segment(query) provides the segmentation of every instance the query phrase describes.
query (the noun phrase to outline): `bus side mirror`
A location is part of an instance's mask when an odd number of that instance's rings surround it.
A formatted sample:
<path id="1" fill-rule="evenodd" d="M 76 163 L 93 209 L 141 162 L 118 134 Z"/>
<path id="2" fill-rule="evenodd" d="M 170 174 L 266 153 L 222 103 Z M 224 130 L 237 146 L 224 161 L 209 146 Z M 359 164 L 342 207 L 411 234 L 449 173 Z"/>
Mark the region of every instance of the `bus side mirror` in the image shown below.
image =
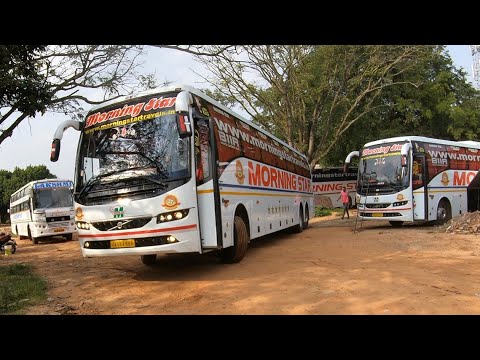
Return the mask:
<path id="1" fill-rule="evenodd" d="M 344 167 L 343 170 L 345 174 L 348 171 L 349 165 L 351 161 L 352 157 L 359 157 L 359 151 L 352 151 L 352 152 L 348 154 L 346 158 L 344 163 Z"/>
<path id="2" fill-rule="evenodd" d="M 73 127 L 75 130 L 80 131 L 84 128 L 85 124 L 86 123 L 74 120 L 66 120 L 59 125 L 56 130 L 54 135 L 52 144 L 50 160 L 53 162 L 57 162 L 60 152 L 60 142 L 62 138 L 64 133 L 68 128 Z"/>
<path id="3" fill-rule="evenodd" d="M 412 147 L 411 143 L 406 143 L 402 145 L 401 152 L 401 166 L 403 167 L 407 166 L 407 157 Z"/>
<path id="4" fill-rule="evenodd" d="M 179 135 L 180 138 L 190 137 L 192 135 L 191 124 L 188 115 L 188 113 L 177 113 L 176 116 L 177 128 Z"/>
<path id="5" fill-rule="evenodd" d="M 54 139 L 52 142 L 51 152 L 50 159 L 52 162 L 56 162 L 58 160 L 60 152 L 60 148 L 61 140 L 59 139 Z"/>

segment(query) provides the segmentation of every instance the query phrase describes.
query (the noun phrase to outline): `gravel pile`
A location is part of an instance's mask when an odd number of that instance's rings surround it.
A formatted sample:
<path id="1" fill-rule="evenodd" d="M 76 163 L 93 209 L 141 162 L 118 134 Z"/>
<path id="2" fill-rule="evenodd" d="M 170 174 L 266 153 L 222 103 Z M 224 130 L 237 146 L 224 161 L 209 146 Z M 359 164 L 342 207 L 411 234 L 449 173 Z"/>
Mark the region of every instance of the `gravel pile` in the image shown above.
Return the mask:
<path id="1" fill-rule="evenodd" d="M 468 212 L 453 218 L 444 225 L 445 229 L 445 232 L 450 233 L 473 234 L 480 233 L 480 211 L 473 212 Z"/>

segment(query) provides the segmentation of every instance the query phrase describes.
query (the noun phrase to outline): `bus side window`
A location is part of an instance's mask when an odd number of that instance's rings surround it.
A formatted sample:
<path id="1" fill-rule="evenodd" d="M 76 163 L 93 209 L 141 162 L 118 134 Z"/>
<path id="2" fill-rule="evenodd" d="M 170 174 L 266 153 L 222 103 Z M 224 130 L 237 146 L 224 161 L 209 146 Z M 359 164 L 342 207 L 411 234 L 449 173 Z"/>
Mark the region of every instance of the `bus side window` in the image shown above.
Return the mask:
<path id="1" fill-rule="evenodd" d="M 417 189 L 423 186 L 424 184 L 424 180 L 423 176 L 424 172 L 424 159 L 419 157 L 418 158 L 414 158 L 413 163 L 412 169 L 413 169 L 412 179 L 413 189 Z"/>
<path id="2" fill-rule="evenodd" d="M 195 150 L 196 176 L 197 184 L 203 183 L 207 181 L 211 178 L 210 170 L 211 156 L 209 136 L 209 131 L 208 124 L 204 121 L 198 121 L 195 126 L 194 140 L 195 142 Z"/>

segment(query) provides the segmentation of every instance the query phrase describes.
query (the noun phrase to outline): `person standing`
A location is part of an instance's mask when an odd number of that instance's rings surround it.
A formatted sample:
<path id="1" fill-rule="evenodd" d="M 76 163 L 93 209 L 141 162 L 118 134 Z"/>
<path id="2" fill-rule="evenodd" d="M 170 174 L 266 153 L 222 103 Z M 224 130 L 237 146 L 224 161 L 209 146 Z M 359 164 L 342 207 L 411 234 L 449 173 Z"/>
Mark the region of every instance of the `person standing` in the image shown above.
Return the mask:
<path id="1" fill-rule="evenodd" d="M 348 220 L 349 218 L 349 214 L 348 210 L 349 206 L 349 196 L 345 186 L 343 186 L 339 197 L 337 200 L 337 201 L 341 199 L 343 206 L 343 210 L 342 219 L 344 219 L 344 216 L 347 215 Z"/>

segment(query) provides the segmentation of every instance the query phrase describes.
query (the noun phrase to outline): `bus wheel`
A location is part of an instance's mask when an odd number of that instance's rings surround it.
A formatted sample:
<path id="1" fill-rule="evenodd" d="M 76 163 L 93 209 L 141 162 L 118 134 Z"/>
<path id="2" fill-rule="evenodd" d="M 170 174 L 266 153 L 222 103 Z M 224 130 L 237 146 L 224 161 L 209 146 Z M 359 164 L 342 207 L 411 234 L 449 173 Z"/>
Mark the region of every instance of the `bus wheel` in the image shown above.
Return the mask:
<path id="1" fill-rule="evenodd" d="M 307 205 L 305 208 L 305 215 L 303 223 L 303 229 L 307 229 L 309 225 L 309 210 Z"/>
<path id="2" fill-rule="evenodd" d="M 404 221 L 389 221 L 389 222 L 392 226 L 393 227 L 401 227 L 403 225 Z"/>
<path id="3" fill-rule="evenodd" d="M 141 260 L 143 264 L 150 266 L 154 265 L 156 263 L 156 259 L 157 255 L 155 254 L 151 254 L 147 255 L 141 255 Z"/>
<path id="4" fill-rule="evenodd" d="M 15 232 L 18 237 L 19 240 L 25 239 L 25 236 L 20 235 L 19 233 L 18 226 L 15 227 Z"/>
<path id="5" fill-rule="evenodd" d="M 28 227 L 28 237 L 31 241 L 34 244 L 38 244 L 38 238 L 32 236 L 31 234 L 30 227 Z"/>
<path id="6" fill-rule="evenodd" d="M 228 263 L 237 263 L 242 260 L 246 253 L 249 241 L 249 236 L 246 225 L 243 219 L 239 216 L 235 216 L 234 221 L 234 245 L 230 247 L 223 249 L 221 255 L 223 262 Z"/>
<path id="7" fill-rule="evenodd" d="M 302 206 L 300 206 L 299 211 L 299 224 L 294 226 L 293 231 L 295 233 L 301 233 L 303 230 L 303 225 L 304 221 L 303 210 Z"/>
<path id="8" fill-rule="evenodd" d="M 437 219 L 436 224 L 438 225 L 442 225 L 449 221 L 452 217 L 451 208 L 449 201 L 445 199 L 442 199 L 439 203 L 437 209 Z"/>
<path id="9" fill-rule="evenodd" d="M 69 233 L 71 234 L 66 234 L 65 237 L 67 241 L 71 241 L 73 238 L 73 234 Z"/>

